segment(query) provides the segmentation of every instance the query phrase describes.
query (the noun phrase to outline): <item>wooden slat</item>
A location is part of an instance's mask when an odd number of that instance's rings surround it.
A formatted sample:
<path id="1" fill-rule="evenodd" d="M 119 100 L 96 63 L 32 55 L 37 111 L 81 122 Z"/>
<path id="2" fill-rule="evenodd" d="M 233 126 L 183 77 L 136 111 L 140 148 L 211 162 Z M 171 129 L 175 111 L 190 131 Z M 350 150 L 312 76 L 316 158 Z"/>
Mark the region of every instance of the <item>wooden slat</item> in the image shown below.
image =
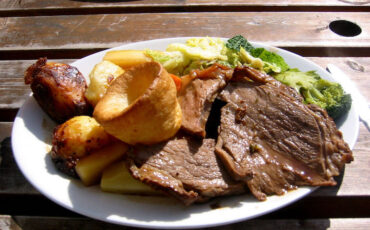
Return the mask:
<path id="1" fill-rule="evenodd" d="M 239 34 L 243 35 L 252 41 L 256 41 L 280 47 L 286 47 L 300 53 L 306 51 L 312 56 L 368 56 L 370 49 L 370 35 L 365 31 L 370 31 L 369 13 L 326 13 L 262 12 L 221 12 L 219 13 L 185 13 L 177 14 L 171 13 L 165 14 L 161 13 L 155 14 L 129 14 L 56 16 L 0 18 L 0 58 L 4 60 L 9 58 L 20 59 L 29 56 L 34 59 L 41 51 L 50 50 L 50 55 L 56 53 L 68 55 L 69 51 L 96 49 L 103 49 L 137 41 L 172 37 L 191 36 L 206 36 L 229 37 Z M 357 23 L 364 32 L 357 36 L 349 38 L 337 35 L 328 28 L 329 23 L 339 19 L 348 20 Z"/>
<path id="2" fill-rule="evenodd" d="M 315 63 L 325 69 L 328 64 L 334 64 L 342 70 L 356 85 L 367 100 L 370 104 L 370 91 L 367 89 L 370 89 L 369 74 L 370 76 L 370 57 L 364 58 L 336 58 L 314 57 L 306 57 Z"/>
<path id="3" fill-rule="evenodd" d="M 370 181 L 369 177 L 363 175 L 370 175 L 370 133 L 362 123 L 360 129 L 359 137 L 353 151 L 355 160 L 350 164 L 346 165 L 344 175 L 336 179 L 338 182 L 338 186 L 334 187 L 323 187 L 315 191 L 311 196 L 318 197 L 335 197 L 358 196 L 370 196 Z M 36 190 L 33 189 L 31 185 L 28 184 L 16 165 L 13 157 L 10 145 L 10 140 L 9 138 L 2 142 L 1 154 L 3 159 L 0 165 L 0 194 L 37 194 Z M 0 132 L 2 137 L 10 136 L 11 123 L 7 122 L 0 122 Z"/>
<path id="4" fill-rule="evenodd" d="M 370 222 L 370 218 L 343 219 L 339 218 L 333 218 L 329 219 L 307 219 L 303 220 L 295 219 L 278 219 L 274 220 L 264 219 L 256 219 L 233 224 L 226 227 L 222 226 L 210 228 L 210 229 L 217 230 L 223 229 L 234 230 L 246 229 L 251 230 L 286 229 L 295 230 L 318 229 L 325 229 L 329 230 L 334 229 L 338 230 L 343 229 L 363 230 L 368 229 Z M 74 218 L 52 217 L 45 217 L 41 216 L 37 217 L 19 216 L 0 216 L 0 223 L 6 223 L 10 225 L 10 228 L 3 228 L 3 230 L 20 230 L 18 229 L 31 230 L 60 229 L 61 225 L 65 229 L 80 229 L 99 230 L 103 229 L 108 230 L 121 230 L 138 229 L 136 228 L 128 227 L 111 224 L 96 220 L 92 220 L 88 218 Z"/>
<path id="5" fill-rule="evenodd" d="M 5 230 L 22 230 L 22 228 L 16 223 L 15 222 L 11 216 L 0 215 L 0 229 Z"/>
<path id="6" fill-rule="evenodd" d="M 29 86 L 24 85 L 23 74 L 28 66 L 35 62 L 35 60 L 18 60 L 16 61 L 0 61 L 0 96 L 0 109 L 13 111 L 6 119 L 5 112 L 0 117 L 2 120 L 11 121 L 15 117 L 9 117 L 16 114 L 14 111 L 20 107 L 28 96 L 30 92 Z M 368 100 L 370 102 L 370 81 L 368 81 L 368 77 L 370 74 L 370 58 L 337 58 L 307 57 L 311 60 L 324 68 L 330 63 L 334 63 L 346 73 L 357 85 L 360 90 Z M 57 60 L 50 60 L 52 61 L 66 63 L 70 63 L 74 61 L 74 59 L 59 59 Z"/>
<path id="7" fill-rule="evenodd" d="M 368 167 L 370 164 L 370 132 L 361 124 L 359 138 L 354 150 L 355 161 L 346 166 L 344 176 L 336 179 L 340 182 L 337 187 L 320 188 L 312 194 L 304 199 L 278 212 L 274 212 L 266 217 L 272 218 L 306 218 L 309 211 L 309 218 L 338 217 L 355 217 L 368 216 L 367 208 L 369 205 L 370 187 L 369 178 L 363 175 L 369 175 L 370 171 Z M 75 216 L 77 215 L 55 204 L 39 194 L 25 179 L 15 164 L 11 151 L 9 137 L 6 140 L 2 142 L 0 155 L 3 159 L 0 165 L 0 204 L 0 213 L 16 214 L 21 215 L 40 215 Z M 368 82 L 361 80 L 368 77 L 370 62 L 370 58 L 324 58 L 312 57 L 311 60 L 324 67 L 329 63 L 334 63 L 344 70 L 359 86 L 362 89 L 368 89 Z M 0 62 L 0 70 L 2 71 L 0 75 L 11 81 L 14 78 L 22 78 L 23 69 L 33 62 L 25 59 L 19 61 L 6 61 Z M 10 132 L 12 123 L 8 122 L 0 122 L 0 141 L 5 137 L 10 136 Z M 20 205 L 27 202 L 29 206 L 20 210 L 15 204 Z M 74 60 L 52 60 L 69 63 Z M 332 206 L 338 206 L 342 208 L 333 210 Z M 11 86 L 3 92 L 11 92 Z M 364 91 L 366 96 L 369 98 L 369 91 Z M 40 209 L 35 211 L 33 207 L 37 205 Z M 310 210 L 315 210 L 315 212 L 310 212 Z"/>
<path id="8" fill-rule="evenodd" d="M 338 185 L 334 187 L 322 187 L 314 192 L 311 196 L 322 196 L 320 197 L 329 196 L 370 196 L 370 178 L 363 175 L 370 175 L 370 133 L 365 126 L 361 122 L 359 136 L 356 144 L 353 150 L 354 161 L 349 164 L 345 166 L 344 174 L 337 178 Z"/>
<path id="9" fill-rule="evenodd" d="M 69 8 L 84 7 L 88 8 L 95 7 L 135 7 L 144 6 L 148 7 L 157 6 L 202 6 L 200 5 L 210 6 L 214 5 L 223 6 L 233 5 L 240 6 L 253 6 L 257 5 L 268 6 L 341 6 L 355 5 L 362 6 L 369 6 L 370 4 L 368 0 L 297 0 L 287 0 L 283 1 L 279 0 L 264 0 L 266 1 L 252 0 L 248 1 L 242 0 L 230 0 L 226 1 L 222 0 L 185 0 L 181 1 L 165 0 L 155 0 L 147 1 L 143 0 L 133 1 L 77 1 L 61 0 L 57 1 L 37 0 L 24 0 L 20 1 L 8 0 L 2 0 L 0 3 L 0 9 L 5 9 L 9 10 L 14 9 L 32 9 L 55 8 Z"/>
<path id="10" fill-rule="evenodd" d="M 307 197 L 285 208 L 267 215 L 263 218 L 305 218 L 352 217 L 365 217 L 369 216 L 368 208 L 370 205 L 370 187 L 369 178 L 363 175 L 369 175 L 368 167 L 370 160 L 370 150 L 369 146 L 370 134 L 363 125 L 361 125 L 360 136 L 354 150 L 355 161 L 347 165 L 343 176 L 337 179 L 339 185 L 335 187 L 320 188 Z M 3 159 L 0 163 L 0 213 L 5 213 L 13 215 L 37 215 L 60 216 L 77 217 L 78 215 L 57 205 L 40 194 L 27 182 L 17 167 L 14 161 L 10 145 L 10 138 L 7 138 L 1 142 L 1 150 L 0 155 Z M 6 123 L 0 122 L 1 136 L 10 136 L 10 131 L 11 123 Z M 334 209 L 331 207 L 341 207 Z M 22 209 L 18 208 L 22 205 Z M 35 209 L 36 205 L 39 208 Z"/>
<path id="11" fill-rule="evenodd" d="M 370 165 L 370 134 L 364 125 L 361 125 L 360 134 L 357 142 L 353 151 L 355 160 L 350 164 L 346 165 L 344 176 L 337 178 L 338 186 L 334 187 L 323 187 L 315 191 L 311 196 L 370 196 L 370 182 L 368 177 L 363 175 L 370 175 L 370 170 L 368 166 Z M 28 183 L 17 167 L 10 148 L 10 140 L 8 139 L 3 144 L 1 152 L 3 158 L 0 167 L 0 194 L 37 194 L 36 190 L 30 185 Z M 4 123 L 0 123 L 0 128 L 2 136 L 10 136 L 10 129 L 11 123 Z"/>
<path id="12" fill-rule="evenodd" d="M 177 1 L 169 0 L 161 1 L 157 0 L 151 1 L 110 1 L 106 2 L 90 1 L 70 1 L 66 0 L 54 1 L 26 0 L 20 1 L 4 0 L 0 2 L 0 16 L 7 16 L 47 15 L 68 14 L 86 14 L 109 13 L 160 12 L 192 12 L 226 11 L 370 11 L 370 3 L 366 0 L 328 0 L 324 1 L 320 0 L 315 0 L 311 1 L 305 0 L 300 1 L 296 0 L 281 1 L 277 0 L 260 1 L 256 0 L 251 1 L 235 0 L 230 1 L 214 0 L 199 0 Z"/>
<path id="13" fill-rule="evenodd" d="M 16 109 L 20 107 L 24 102 L 25 98 L 27 98 L 31 91 L 29 85 L 25 85 L 24 80 L 24 73 L 27 68 L 36 61 L 34 60 L 20 60 L 16 61 L 0 61 L 0 95 L 2 95 L 0 102 L 0 109 Z M 52 61 L 64 63 L 69 63 L 74 60 L 58 59 L 60 60 L 54 60 Z"/>

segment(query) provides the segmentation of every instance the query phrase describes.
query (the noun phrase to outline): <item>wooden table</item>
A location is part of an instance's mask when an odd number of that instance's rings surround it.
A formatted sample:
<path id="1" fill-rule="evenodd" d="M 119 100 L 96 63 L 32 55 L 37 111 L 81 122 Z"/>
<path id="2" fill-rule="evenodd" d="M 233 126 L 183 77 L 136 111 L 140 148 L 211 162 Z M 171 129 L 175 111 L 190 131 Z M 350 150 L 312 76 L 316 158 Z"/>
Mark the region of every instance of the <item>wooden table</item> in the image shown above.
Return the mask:
<path id="1" fill-rule="evenodd" d="M 104 49 L 127 43 L 152 39 L 185 36 L 206 36 L 231 37 L 237 34 L 242 34 L 250 40 L 280 47 L 302 55 L 325 68 L 328 63 L 333 63 L 340 67 L 357 85 L 366 98 L 370 101 L 370 1 L 366 0 L 278 0 L 252 1 L 235 0 L 227 1 L 215 0 L 113 1 L 61 0 L 57 1 L 35 0 L 1 0 L 0 5 L 0 123 L 1 158 L 0 167 L 0 229 L 132 229 L 102 222 L 78 215 L 55 204 L 36 191 L 24 178 L 14 161 L 10 144 L 10 139 L 12 124 L 17 111 L 30 93 L 29 87 L 23 84 L 23 71 L 39 57 L 46 56 L 54 61 L 70 63 L 79 58 Z M 340 177 L 338 186 L 321 188 L 305 198 L 280 210 L 256 219 L 230 225 L 217 227 L 212 229 L 370 229 L 370 133 L 361 122 L 359 137 L 353 150 L 355 161 L 345 167 L 344 176 Z M 353 22 L 361 28 L 361 33 L 355 37 L 356 29 L 346 28 L 347 36 L 342 36 L 332 31 L 330 23 L 336 20 L 344 20 Z"/>

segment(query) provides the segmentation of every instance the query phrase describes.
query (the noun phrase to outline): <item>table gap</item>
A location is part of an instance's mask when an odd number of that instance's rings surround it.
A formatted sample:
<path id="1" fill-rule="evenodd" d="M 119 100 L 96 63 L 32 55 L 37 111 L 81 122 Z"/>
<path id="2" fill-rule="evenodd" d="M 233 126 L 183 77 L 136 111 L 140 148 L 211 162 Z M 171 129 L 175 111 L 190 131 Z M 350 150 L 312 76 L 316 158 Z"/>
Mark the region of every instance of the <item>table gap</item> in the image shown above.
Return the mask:
<path id="1" fill-rule="evenodd" d="M 297 6 L 293 5 L 287 6 L 272 6 L 274 5 L 266 6 L 261 5 L 249 6 L 234 5 L 226 6 L 219 6 L 205 5 L 203 6 L 145 6 L 123 7 L 98 7 L 90 8 L 92 7 L 70 8 L 51 8 L 29 9 L 13 9 L 9 10 L 3 9 L 0 10 L 0 17 L 17 17 L 40 16 L 72 15 L 81 15 L 104 14 L 118 14 L 123 13 L 127 14 L 142 13 L 164 13 L 199 12 L 370 12 L 370 7 L 358 6 Z"/>

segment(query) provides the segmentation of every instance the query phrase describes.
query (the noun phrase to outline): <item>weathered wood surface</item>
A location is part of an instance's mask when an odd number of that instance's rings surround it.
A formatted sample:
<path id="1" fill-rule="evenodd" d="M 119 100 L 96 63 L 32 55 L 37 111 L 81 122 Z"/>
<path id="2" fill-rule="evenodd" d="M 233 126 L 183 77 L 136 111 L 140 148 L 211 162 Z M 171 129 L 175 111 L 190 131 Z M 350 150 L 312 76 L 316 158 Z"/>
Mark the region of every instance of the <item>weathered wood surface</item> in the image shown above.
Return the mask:
<path id="1" fill-rule="evenodd" d="M 337 177 L 338 185 L 335 187 L 323 187 L 315 191 L 311 196 L 321 196 L 334 197 L 338 196 L 342 197 L 349 196 L 366 196 L 370 197 L 370 180 L 368 176 L 370 173 L 370 133 L 362 123 L 360 129 L 359 137 L 353 151 L 355 160 L 350 164 L 346 165 L 344 175 L 338 178 Z M 0 122 L 0 137 L 2 142 L 1 151 L 2 161 L 0 164 L 0 194 L 39 194 L 32 187 L 32 186 L 28 184 L 19 170 L 14 160 L 11 149 L 9 138 L 5 139 L 6 137 L 10 137 L 12 122 Z"/>
<path id="2" fill-rule="evenodd" d="M 252 0 L 248 1 L 242 0 L 230 0 L 226 1 L 222 0 L 157 0 L 146 1 L 144 0 L 132 1 L 72 1 L 66 0 L 52 1 L 42 0 L 44 1 L 36 0 L 24 0 L 20 1 L 8 0 L 2 0 L 0 3 L 0 9 L 10 10 L 15 9 L 31 9 L 54 8 L 64 8 L 87 7 L 132 7 L 143 6 L 147 7 L 158 6 L 183 6 L 202 5 L 211 6 L 213 5 L 222 7 L 223 6 L 233 5 L 242 6 L 252 6 L 256 5 L 267 6 L 288 6 L 292 5 L 307 6 L 346 6 L 350 5 L 365 6 L 370 5 L 370 1 L 366 0 L 287 0 L 283 1 L 279 0 L 267 0 L 263 1 L 257 0 Z"/>
<path id="3" fill-rule="evenodd" d="M 24 73 L 27 68 L 36 61 L 34 60 L 19 60 L 15 61 L 0 61 L 0 109 L 15 109 L 20 107 L 23 103 L 30 93 L 30 89 L 29 85 L 25 85 L 24 80 Z M 55 60 L 53 61 L 64 63 L 70 63 L 71 60 L 62 59 L 60 60 Z"/>
<path id="4" fill-rule="evenodd" d="M 106 48 L 133 42 L 161 38 L 188 36 L 206 36 L 229 37 L 240 33 L 250 40 L 284 48 L 302 55 L 325 68 L 328 63 L 334 63 L 344 71 L 357 85 L 370 103 L 370 39 L 369 0 L 280 0 L 252 1 L 236 0 L 227 1 L 215 0 L 113 1 L 61 0 L 57 1 L 43 0 L 1 0 L 0 5 L 0 189 L 0 229 L 90 229 L 136 229 L 128 227 L 122 227 L 83 217 L 52 202 L 42 195 L 29 184 L 18 168 L 12 155 L 10 139 L 12 122 L 17 111 L 30 93 L 29 87 L 23 84 L 23 71 L 38 58 L 44 55 L 59 62 L 70 63 L 77 59 Z M 361 122 L 359 137 L 353 150 L 355 161 L 345 167 L 344 175 L 338 178 L 339 185 L 335 187 L 319 188 L 313 193 L 299 201 L 280 210 L 256 219 L 211 229 L 368 229 L 370 222 L 370 166 L 370 133 Z M 354 22 L 361 27 L 363 33 L 354 37 L 343 37 L 331 31 L 328 26 L 333 20 L 346 20 Z"/>
<path id="5" fill-rule="evenodd" d="M 238 223 L 229 225 L 227 228 L 221 227 L 205 228 L 209 230 L 217 230 L 222 229 L 235 230 L 240 229 L 257 230 L 261 229 L 274 230 L 280 229 L 299 230 L 317 229 L 318 230 L 345 229 L 366 229 L 370 224 L 370 218 L 352 219 L 331 218 L 329 219 L 307 219 L 303 220 L 293 219 L 262 220 L 262 219 L 251 220 L 247 222 Z M 57 229 L 61 228 L 62 225 L 64 229 L 75 229 L 102 230 L 100 229 L 109 230 L 119 230 L 133 229 L 135 228 L 126 227 L 110 224 L 95 220 L 90 220 L 86 218 L 72 218 L 50 217 L 39 217 L 11 216 L 0 216 L 0 226 L 2 230 L 18 230 L 22 229 L 25 230 L 30 229 L 34 230 Z M 43 225 L 39 225 L 42 221 Z"/>
<path id="6" fill-rule="evenodd" d="M 256 0 L 250 1 L 237 0 L 227 1 L 218 0 L 214 1 L 206 0 L 168 0 L 162 1 L 158 0 L 150 1 L 141 0 L 137 1 L 70 1 L 66 0 L 52 1 L 25 0 L 21 1 L 9 0 L 4 0 L 0 2 L 0 15 L 7 16 L 20 16 L 35 15 L 78 14 L 114 13 L 135 12 L 179 12 L 202 11 L 370 11 L 370 2 L 367 0 L 314 0 L 310 1 L 306 0 L 289 0 L 285 1 L 275 0 L 260 1 Z"/>
<path id="7" fill-rule="evenodd" d="M 218 13 L 164 13 L 130 14 L 76 15 L 62 16 L 8 17 L 0 18 L 0 58 L 4 60 L 9 59 L 36 58 L 37 55 L 48 50 L 52 58 L 70 58 L 68 53 L 78 51 L 103 49 L 138 41 L 163 38 L 189 36 L 206 36 L 231 37 L 238 34 L 242 34 L 250 40 L 260 42 L 279 47 L 284 47 L 307 56 L 367 56 L 370 49 L 370 38 L 367 31 L 370 31 L 369 13 L 304 12 L 220 12 Z M 363 32 L 357 36 L 349 38 L 336 34 L 329 29 L 329 23 L 339 19 L 348 20 L 356 23 L 361 27 Z"/>
<path id="8" fill-rule="evenodd" d="M 0 215 L 0 229 L 5 230 L 21 230 L 22 228 L 15 222 L 11 216 Z"/>

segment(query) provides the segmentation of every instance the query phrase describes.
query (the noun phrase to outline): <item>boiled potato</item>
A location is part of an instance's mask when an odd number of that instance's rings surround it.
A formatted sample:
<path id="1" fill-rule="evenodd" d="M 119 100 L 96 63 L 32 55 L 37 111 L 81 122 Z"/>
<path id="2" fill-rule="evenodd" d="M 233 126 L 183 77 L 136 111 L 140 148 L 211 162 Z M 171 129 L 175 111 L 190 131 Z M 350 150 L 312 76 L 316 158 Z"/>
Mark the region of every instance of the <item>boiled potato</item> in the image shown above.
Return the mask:
<path id="1" fill-rule="evenodd" d="M 108 87 L 113 80 L 117 77 L 124 73 L 123 69 L 117 65 L 109 61 L 102 61 L 96 65 L 92 71 L 89 76 L 90 79 L 90 83 L 85 93 L 85 96 L 91 105 L 95 106 L 97 103 L 102 97 L 105 94 Z"/>
<path id="2" fill-rule="evenodd" d="M 154 190 L 147 185 L 133 178 L 129 172 L 124 161 L 119 161 L 106 168 L 103 173 L 100 184 L 102 191 L 109 192 L 127 194 L 151 195 L 157 195 L 161 193 Z"/>
<path id="3" fill-rule="evenodd" d="M 110 51 L 106 53 L 103 59 L 111 62 L 115 64 L 120 66 L 121 68 L 126 69 L 143 63 L 152 61 L 153 60 L 149 57 L 145 55 L 145 51 L 135 50 L 113 50 L 115 51 Z"/>
<path id="4" fill-rule="evenodd" d="M 78 175 L 84 184 L 84 185 L 88 186 L 99 183 L 99 179 L 101 178 L 102 173 L 105 168 L 123 157 L 127 150 L 128 146 L 122 142 L 116 141 L 114 143 L 97 150 L 93 152 L 89 155 L 79 160 L 76 164 L 75 168 Z"/>
<path id="5" fill-rule="evenodd" d="M 94 118 L 87 116 L 76 116 L 67 121 L 56 128 L 53 135 L 52 145 L 52 149 L 53 155 L 57 156 L 61 158 L 73 158 L 77 159 L 83 157 L 92 151 L 102 147 L 106 145 L 112 141 L 112 138 L 104 129 Z"/>

